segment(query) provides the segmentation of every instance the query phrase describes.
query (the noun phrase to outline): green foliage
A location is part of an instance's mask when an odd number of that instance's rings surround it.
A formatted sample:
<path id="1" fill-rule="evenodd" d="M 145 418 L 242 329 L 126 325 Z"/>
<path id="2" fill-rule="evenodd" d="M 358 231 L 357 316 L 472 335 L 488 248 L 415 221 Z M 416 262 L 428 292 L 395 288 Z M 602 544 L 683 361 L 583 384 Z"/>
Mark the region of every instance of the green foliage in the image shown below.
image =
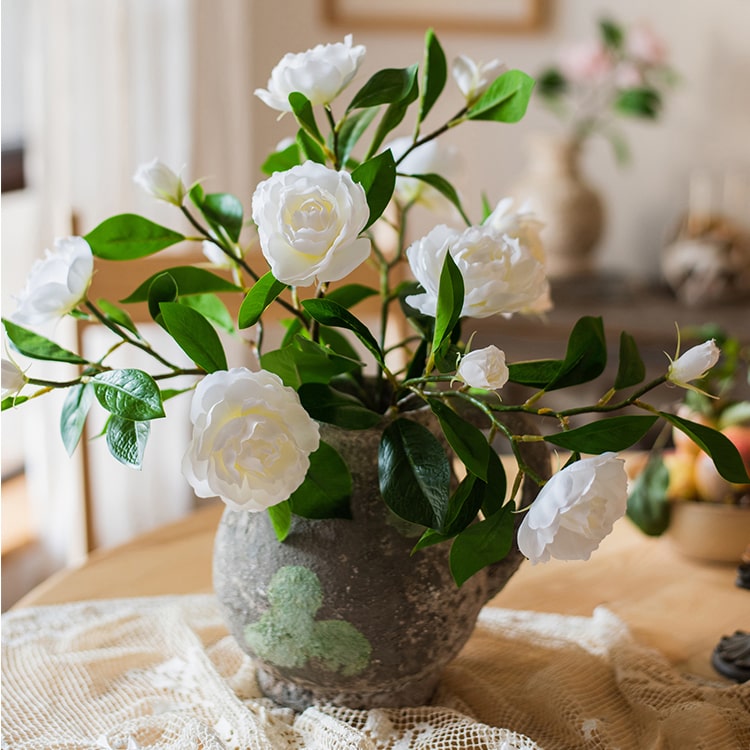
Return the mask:
<path id="1" fill-rule="evenodd" d="M 320 422 L 332 424 L 345 429 L 359 430 L 371 428 L 378 424 L 383 416 L 369 409 L 356 397 L 335 389 L 324 383 L 314 383 L 308 382 L 300 385 L 298 392 L 302 405 L 311 417 Z"/>
<path id="2" fill-rule="evenodd" d="M 244 329 L 256 324 L 268 307 L 286 289 L 286 285 L 276 280 L 271 271 L 267 271 L 253 286 L 247 294 L 241 305 L 238 316 L 238 328 Z"/>
<path id="3" fill-rule="evenodd" d="M 149 291 L 154 280 L 164 273 L 168 273 L 177 286 L 177 292 L 179 296 L 212 293 L 227 293 L 241 291 L 241 288 L 222 277 L 212 272 L 202 268 L 193 266 L 177 266 L 156 273 L 149 277 L 143 282 L 129 295 L 120 302 L 124 304 L 143 302 L 147 301 L 149 297 Z"/>
<path id="4" fill-rule="evenodd" d="M 68 389 L 61 412 L 60 429 L 63 443 L 68 455 L 72 455 L 79 442 L 84 430 L 85 422 L 94 399 L 93 387 L 89 384 L 79 384 Z"/>
<path id="5" fill-rule="evenodd" d="M 182 234 L 166 228 L 135 214 L 121 214 L 105 220 L 84 237 L 96 257 L 108 260 L 131 260 L 151 255 L 186 239 Z"/>
<path id="6" fill-rule="evenodd" d="M 172 302 L 165 302 L 160 305 L 161 314 L 166 328 L 176 342 L 197 366 L 209 373 L 228 368 L 226 356 L 218 335 L 213 327 L 201 313 L 190 307 Z"/>
<path id="7" fill-rule="evenodd" d="M 352 488 L 352 480 L 348 467 L 336 450 L 322 440 L 318 449 L 310 455 L 310 467 L 304 480 L 298 489 L 293 492 L 289 499 L 290 506 L 293 513 L 302 517 L 314 519 L 327 518 L 352 518 L 349 504 Z"/>
<path id="8" fill-rule="evenodd" d="M 568 84 L 566 79 L 562 73 L 556 68 L 548 68 L 541 73 L 537 78 L 537 91 L 542 97 L 549 98 L 555 98 L 560 96 L 567 90 Z"/>
<path id="9" fill-rule="evenodd" d="M 75 364 L 85 364 L 86 360 L 77 354 L 61 347 L 47 338 L 22 327 L 6 319 L 2 320 L 9 341 L 17 351 L 29 357 L 40 360 L 63 362 Z"/>
<path id="10" fill-rule="evenodd" d="M 107 422 L 106 431 L 106 442 L 111 455 L 124 465 L 141 470 L 144 453 L 150 432 L 150 423 L 146 421 L 134 421 L 113 414 Z"/>
<path id="11" fill-rule="evenodd" d="M 599 419 L 578 428 L 546 436 L 544 441 L 575 452 L 597 454 L 609 451 L 619 452 L 628 449 L 642 439 L 658 419 L 655 415 L 630 415 Z"/>
<path id="12" fill-rule="evenodd" d="M 652 536 L 659 536 L 668 528 L 670 519 L 670 506 L 666 495 L 669 482 L 669 473 L 660 456 L 656 454 L 650 458 L 643 472 L 636 478 L 627 503 L 627 516 L 646 534 Z"/>
<path id="13" fill-rule="evenodd" d="M 425 47 L 422 78 L 420 90 L 418 117 L 416 127 L 416 132 L 438 99 L 444 88 L 447 80 L 448 67 L 445 54 L 433 30 L 429 29 L 425 36 Z"/>
<path id="14" fill-rule="evenodd" d="M 261 166 L 261 170 L 265 175 L 270 175 L 276 172 L 281 172 L 286 171 L 301 163 L 300 153 L 298 144 L 295 142 L 285 148 L 270 154 Z"/>
<path id="15" fill-rule="evenodd" d="M 477 102 L 470 107 L 466 115 L 468 119 L 513 123 L 520 121 L 525 114 L 535 82 L 533 78 L 518 70 L 511 70 L 504 73 L 495 80 Z"/>
<path id="16" fill-rule="evenodd" d="M 646 368 L 641 356 L 634 338 L 626 332 L 622 332 L 620 337 L 618 370 L 613 388 L 617 390 L 634 386 L 640 384 L 645 378 L 646 372 Z"/>
<path id="17" fill-rule="evenodd" d="M 656 119 L 660 112 L 662 103 L 660 93 L 654 89 L 647 87 L 637 87 L 624 90 L 620 92 L 615 102 L 615 107 L 617 111 L 625 115 L 651 119 Z"/>
<path id="18" fill-rule="evenodd" d="M 464 300 L 464 284 L 462 275 L 451 255 L 447 252 L 442 266 L 438 294 L 437 311 L 432 342 L 432 358 L 438 358 L 443 356 L 451 342 L 451 338 L 455 329 L 459 322 Z"/>
<path id="19" fill-rule="evenodd" d="M 368 205 L 370 209 L 370 216 L 364 229 L 368 228 L 380 217 L 390 201 L 393 193 L 396 177 L 396 167 L 391 150 L 386 151 L 364 162 L 352 171 L 352 179 L 362 185 L 365 191 Z"/>
<path id="20" fill-rule="evenodd" d="M 111 414 L 135 421 L 147 421 L 165 416 L 158 386 L 150 375 L 140 370 L 127 368 L 107 371 L 94 375 L 91 380 L 97 400 Z"/>

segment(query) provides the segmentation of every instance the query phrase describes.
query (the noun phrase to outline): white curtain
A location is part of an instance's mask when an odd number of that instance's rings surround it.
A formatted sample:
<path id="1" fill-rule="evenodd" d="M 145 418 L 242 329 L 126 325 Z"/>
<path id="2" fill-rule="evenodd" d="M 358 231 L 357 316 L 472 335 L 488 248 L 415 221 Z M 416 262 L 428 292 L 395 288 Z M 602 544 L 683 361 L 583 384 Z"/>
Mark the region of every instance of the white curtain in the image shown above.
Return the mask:
<path id="1" fill-rule="evenodd" d="M 109 215 L 133 211 L 169 226 L 182 227 L 177 210 L 141 194 L 131 179 L 138 164 L 158 156 L 190 180 L 206 177 L 208 189 L 235 192 L 246 202 L 255 175 L 251 147 L 249 30 L 254 3 L 235 0 L 32 0 L 28 22 L 28 180 L 39 202 L 37 243 L 28 256 L 15 261 L 29 265 L 58 236 L 87 232 Z M 33 505 L 51 570 L 80 560 L 85 553 L 84 494 L 89 492 L 95 546 L 108 546 L 187 513 L 195 501 L 178 468 L 188 438 L 187 399 L 168 404 L 169 420 L 154 425 L 142 473 L 120 466 L 108 455 L 102 439 L 90 442 L 86 468 L 79 451 L 71 460 L 64 451 L 59 433 L 60 399 L 41 398 L 24 418 L 28 473 Z M 102 352 L 101 333 L 88 328 L 83 341 L 89 353 Z M 75 330 L 59 329 L 62 345 L 74 345 Z M 42 365 L 32 368 L 42 378 Z"/>

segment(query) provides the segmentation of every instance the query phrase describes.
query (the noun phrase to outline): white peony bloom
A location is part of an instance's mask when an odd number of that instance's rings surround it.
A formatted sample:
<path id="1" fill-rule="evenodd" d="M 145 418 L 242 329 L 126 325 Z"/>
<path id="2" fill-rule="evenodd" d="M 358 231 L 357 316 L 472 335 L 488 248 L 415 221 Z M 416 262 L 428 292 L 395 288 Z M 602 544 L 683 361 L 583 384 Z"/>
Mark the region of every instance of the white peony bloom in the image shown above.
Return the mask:
<path id="1" fill-rule="evenodd" d="M 366 260 L 370 252 L 370 240 L 358 236 L 369 219 L 369 210 L 364 189 L 346 172 L 339 172 L 309 161 L 290 170 L 276 173 L 258 185 L 252 199 L 252 216 L 257 225 L 261 249 L 275 277 L 283 283 L 298 286 L 307 286 L 319 282 L 335 281 L 344 277 Z"/>
<path id="2" fill-rule="evenodd" d="M 435 317 L 440 276 L 446 252 L 450 252 L 463 278 L 465 292 L 462 313 L 464 317 L 483 318 L 498 314 L 510 314 L 527 310 L 544 294 L 548 284 L 543 266 L 518 239 L 501 235 L 489 226 L 470 227 L 462 232 L 439 224 L 426 236 L 412 244 L 407 250 L 407 258 L 414 276 L 424 289 L 424 293 L 407 297 L 406 302 L 424 314 Z"/>
<path id="3" fill-rule="evenodd" d="M 487 347 L 470 352 L 460 358 L 456 376 L 470 387 L 494 390 L 502 388 L 509 378 L 509 371 L 506 364 L 504 352 L 492 344 Z"/>
<path id="4" fill-rule="evenodd" d="M 452 209 L 452 204 L 438 191 L 427 183 L 411 177 L 405 177 L 404 174 L 425 174 L 436 173 L 450 181 L 456 178 L 461 170 L 461 158 L 458 149 L 436 139 L 427 142 L 410 152 L 398 165 L 398 171 L 402 176 L 397 177 L 393 196 L 402 204 L 418 203 L 431 210 L 440 211 Z M 385 146 L 390 149 L 397 162 L 414 141 L 411 137 L 406 136 L 395 139 Z"/>
<path id="5" fill-rule="evenodd" d="M 17 309 L 9 318 L 19 326 L 40 330 L 45 330 L 78 306 L 84 300 L 93 275 L 93 255 L 89 244 L 81 237 L 70 237 L 55 240 L 55 251 L 46 250 L 44 258 L 37 260 L 32 267 L 24 289 L 19 296 Z"/>
<path id="6" fill-rule="evenodd" d="M 513 198 L 504 198 L 498 202 L 497 206 L 484 223 L 501 234 L 517 240 L 530 251 L 534 258 L 545 267 L 546 261 L 546 256 L 543 243 L 541 239 L 542 222 L 537 219 L 535 214 L 529 210 L 526 205 L 522 205 L 516 212 L 512 210 Z M 553 306 L 550 293 L 549 284 L 545 284 L 542 293 L 538 299 L 521 312 L 529 314 L 541 314 L 550 310 Z"/>
<path id="7" fill-rule="evenodd" d="M 158 159 L 154 159 L 150 162 L 140 165 L 137 169 L 133 179 L 143 190 L 155 198 L 178 206 L 182 206 L 187 189 L 182 180 L 174 171 Z"/>
<path id="8" fill-rule="evenodd" d="M 452 62 L 451 73 L 459 89 L 466 99 L 468 107 L 476 102 L 496 78 L 507 71 L 507 66 L 495 58 L 487 63 L 478 63 L 467 56 L 461 54 Z"/>
<path id="9" fill-rule="evenodd" d="M 562 560 L 587 560 L 600 543 L 612 530 L 614 522 L 625 514 L 627 502 L 627 478 L 623 461 L 613 453 L 606 453 L 578 461 L 566 467 L 551 477 L 527 511 L 518 532 L 518 547 L 533 564 L 549 561 L 552 557 Z"/>
<path id="10" fill-rule="evenodd" d="M 22 370 L 12 361 L 2 357 L 1 366 L 1 378 L 2 398 L 17 395 L 28 381 Z"/>
<path id="11" fill-rule="evenodd" d="M 683 387 L 692 381 L 702 377 L 718 362 L 721 351 L 713 339 L 691 348 L 671 363 L 668 369 L 667 378 L 669 382 Z"/>
<path id="12" fill-rule="evenodd" d="M 343 43 L 319 45 L 302 53 L 287 53 L 273 69 L 266 89 L 256 89 L 254 93 L 268 106 L 282 112 L 290 112 L 291 108 L 288 99 L 290 93 L 299 92 L 305 95 L 313 105 L 328 105 L 348 85 L 355 75 L 365 55 L 365 47 L 361 45 L 352 46 L 352 35 L 347 35 Z"/>
<path id="13" fill-rule="evenodd" d="M 284 385 L 278 376 L 266 371 L 252 372 L 244 367 L 210 373 L 198 384 L 193 397 L 190 416 L 193 427 L 193 436 L 182 463 L 183 473 L 199 498 L 218 496 L 233 510 L 260 511 L 286 500 L 302 483 L 309 467 L 309 455 L 319 447 L 319 427 L 303 408 L 295 391 Z"/>

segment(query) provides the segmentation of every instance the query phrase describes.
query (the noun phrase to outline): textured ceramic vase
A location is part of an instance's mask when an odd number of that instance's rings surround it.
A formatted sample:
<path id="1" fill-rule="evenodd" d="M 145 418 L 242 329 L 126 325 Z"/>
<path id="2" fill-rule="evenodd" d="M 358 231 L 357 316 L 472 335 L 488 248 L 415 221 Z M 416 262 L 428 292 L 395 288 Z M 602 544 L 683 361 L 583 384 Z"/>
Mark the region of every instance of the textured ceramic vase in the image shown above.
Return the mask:
<path id="1" fill-rule="evenodd" d="M 314 703 L 330 703 L 356 708 L 426 704 L 435 690 L 444 666 L 455 657 L 471 634 L 481 607 L 504 587 L 523 559 L 515 544 L 505 560 L 476 574 L 458 589 L 450 574 L 448 560 L 449 545 L 436 545 L 410 554 L 421 530 L 391 515 L 379 494 L 377 452 L 382 430 L 347 431 L 321 424 L 321 438 L 336 448 L 349 466 L 353 480 L 352 519 L 308 520 L 294 516 L 291 531 L 284 543 L 278 542 L 266 513 L 225 511 L 216 536 L 214 558 L 214 587 L 228 626 L 242 648 L 256 660 L 258 682 L 263 692 L 277 703 L 301 710 Z M 548 469 L 548 455 L 543 443 L 527 443 L 527 460 L 542 474 Z M 430 412 L 412 412 L 409 416 L 432 427 Z M 523 504 L 530 503 L 537 487 L 529 482 L 524 488 Z M 528 433 L 529 428 L 519 421 L 510 428 Z"/>
<path id="2" fill-rule="evenodd" d="M 596 190 L 587 183 L 580 170 L 580 143 L 571 139 L 547 134 L 535 134 L 529 141 L 527 170 L 511 190 L 511 195 L 521 204 L 526 203 L 544 225 L 541 235 L 547 258 L 547 273 L 550 278 L 569 278 L 588 274 L 593 270 L 595 249 L 601 237 L 604 225 L 604 213 L 602 201 Z"/>

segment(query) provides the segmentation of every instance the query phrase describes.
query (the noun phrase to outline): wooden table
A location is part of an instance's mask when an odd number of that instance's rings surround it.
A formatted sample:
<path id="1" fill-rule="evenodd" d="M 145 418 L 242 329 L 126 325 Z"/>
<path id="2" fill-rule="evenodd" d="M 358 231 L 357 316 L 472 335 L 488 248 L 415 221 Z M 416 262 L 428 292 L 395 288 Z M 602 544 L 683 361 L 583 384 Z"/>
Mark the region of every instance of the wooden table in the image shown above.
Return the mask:
<path id="1" fill-rule="evenodd" d="M 638 642 L 658 649 L 681 671 L 718 679 L 710 664 L 710 654 L 722 635 L 732 634 L 736 629 L 750 630 L 750 591 L 735 586 L 736 566 L 704 563 L 685 558 L 673 549 L 668 538 L 646 538 L 626 519 L 622 519 L 588 562 L 552 562 L 534 567 L 527 561 L 491 605 L 505 608 L 590 616 L 595 606 L 604 605 L 627 623 Z M 213 536 L 223 507 L 209 506 L 174 524 L 163 527 L 116 548 L 94 552 L 82 566 L 53 576 L 17 603 L 16 608 L 91 599 L 210 592 Z"/>

